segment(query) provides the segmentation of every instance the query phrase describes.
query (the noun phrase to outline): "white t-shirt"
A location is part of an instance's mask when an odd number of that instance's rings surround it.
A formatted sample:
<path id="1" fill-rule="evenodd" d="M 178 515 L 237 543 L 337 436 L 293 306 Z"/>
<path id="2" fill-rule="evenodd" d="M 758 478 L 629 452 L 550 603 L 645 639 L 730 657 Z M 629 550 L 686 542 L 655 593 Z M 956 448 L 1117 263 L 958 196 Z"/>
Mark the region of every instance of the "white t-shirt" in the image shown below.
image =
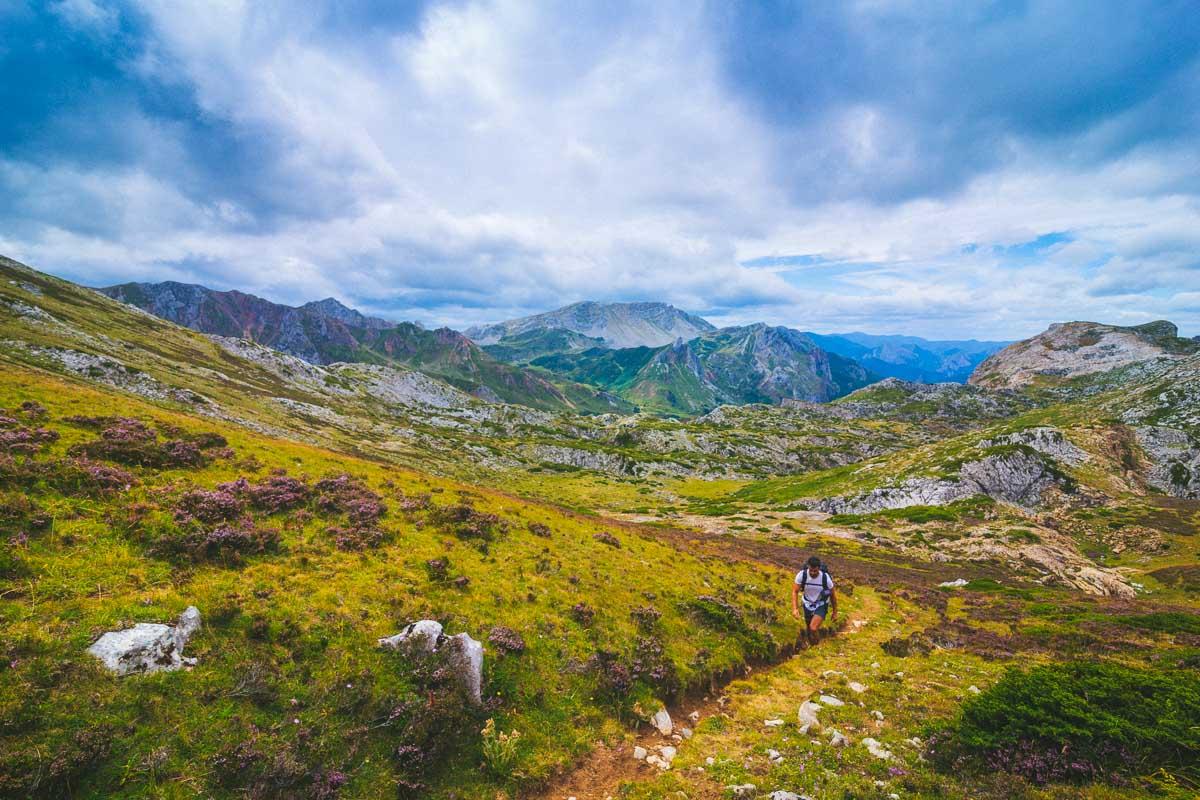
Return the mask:
<path id="1" fill-rule="evenodd" d="M 807 582 L 804 586 L 803 593 L 804 607 L 810 611 L 816 610 L 822 603 L 829 601 L 827 596 L 824 602 L 820 600 L 826 588 L 831 591 L 834 587 L 834 580 L 826 573 L 822 572 L 814 578 L 806 567 L 797 574 L 794 581 L 798 586 L 805 582 L 807 575 Z"/>

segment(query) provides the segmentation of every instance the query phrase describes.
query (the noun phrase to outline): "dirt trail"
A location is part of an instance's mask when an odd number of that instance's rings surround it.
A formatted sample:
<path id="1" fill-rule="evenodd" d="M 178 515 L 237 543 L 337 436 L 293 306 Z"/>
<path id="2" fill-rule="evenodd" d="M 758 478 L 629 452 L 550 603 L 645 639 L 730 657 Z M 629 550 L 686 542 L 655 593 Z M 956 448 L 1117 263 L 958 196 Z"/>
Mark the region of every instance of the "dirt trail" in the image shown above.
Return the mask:
<path id="1" fill-rule="evenodd" d="M 663 736 L 648 724 L 619 743 L 598 742 L 592 751 L 568 773 L 554 780 L 546 788 L 520 795 L 525 800 L 615 800 L 622 784 L 641 779 L 649 779 L 660 772 L 658 768 L 637 760 L 633 756 L 634 746 L 642 746 L 651 754 L 657 753 L 660 746 L 672 746 L 682 752 L 693 745 L 690 739 L 684 737 L 678 732 L 685 727 L 691 729 L 706 718 L 723 713 L 729 699 L 721 690 L 686 702 L 669 709 L 675 728 L 674 736 Z M 838 626 L 835 633 L 838 637 L 855 635 L 870 617 L 849 614 Z M 793 659 L 805 658 L 810 652 L 805 647 L 779 663 L 752 669 L 760 674 L 777 670 Z"/>

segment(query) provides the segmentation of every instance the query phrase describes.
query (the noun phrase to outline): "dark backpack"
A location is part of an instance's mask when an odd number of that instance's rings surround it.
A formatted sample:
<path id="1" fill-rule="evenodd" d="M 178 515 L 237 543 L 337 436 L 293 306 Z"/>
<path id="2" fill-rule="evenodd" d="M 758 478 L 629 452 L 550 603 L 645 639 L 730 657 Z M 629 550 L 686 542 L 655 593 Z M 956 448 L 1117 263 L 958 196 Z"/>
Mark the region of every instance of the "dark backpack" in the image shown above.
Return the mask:
<path id="1" fill-rule="evenodd" d="M 820 578 L 822 590 L 816 601 L 811 601 L 819 604 L 828 601 L 831 595 L 830 578 L 827 566 L 823 562 L 820 567 L 821 574 Z M 802 579 L 800 583 L 801 594 L 803 593 L 809 581 L 809 568 L 806 564 L 802 571 Z"/>

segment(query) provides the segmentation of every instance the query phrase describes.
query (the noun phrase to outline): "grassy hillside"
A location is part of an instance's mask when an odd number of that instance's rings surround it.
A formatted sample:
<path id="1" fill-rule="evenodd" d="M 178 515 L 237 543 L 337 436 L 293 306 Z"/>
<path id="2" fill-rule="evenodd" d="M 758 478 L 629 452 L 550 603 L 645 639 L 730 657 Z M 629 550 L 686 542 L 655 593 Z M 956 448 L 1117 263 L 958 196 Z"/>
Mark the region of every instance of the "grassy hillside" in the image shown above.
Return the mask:
<path id="1" fill-rule="evenodd" d="M 703 547 L 680 548 L 648 534 L 308 446 L 272 439 L 8 366 L 0 393 L 7 455 L 0 456 L 6 513 L 3 535 L 8 544 L 0 587 L 4 668 L 0 675 L 0 792 L 6 795 L 191 797 L 195 795 L 325 797 L 322 787 L 345 781 L 338 797 L 390 797 L 406 781 L 462 797 L 493 797 L 496 789 L 543 780 L 588 748 L 594 738 L 750 657 L 771 657 L 790 636 L 777 614 L 783 574 L 707 556 Z M 518 654 L 487 643 L 484 710 L 470 709 L 420 667 L 375 647 L 375 640 L 426 616 L 486 641 L 498 625 L 516 631 L 526 648 Z M 192 671 L 116 679 L 83 651 L 100 632 L 138 621 L 169 621 L 191 603 L 201 608 L 206 627 L 187 650 L 200 661 Z M 214 498 L 218 486 L 243 479 L 258 487 L 285 473 L 304 482 L 304 496 L 275 513 L 252 500 L 227 513 Z M 504 731 L 522 731 L 515 761 L 499 773 L 449 767 L 478 762 L 485 718 Z M 725 597 L 736 605 L 738 628 L 714 627 L 703 609 Z M 349 499 L 322 485 L 321 479 L 345 474 L 357 483 Z M 116 408 L 158 434 L 122 437 L 135 423 L 105 418 Z M 159 457 L 189 440 L 207 445 L 192 458 Z M 363 503 L 387 506 L 381 517 L 354 507 Z M 42 444 L 17 448 L 32 430 Z"/>

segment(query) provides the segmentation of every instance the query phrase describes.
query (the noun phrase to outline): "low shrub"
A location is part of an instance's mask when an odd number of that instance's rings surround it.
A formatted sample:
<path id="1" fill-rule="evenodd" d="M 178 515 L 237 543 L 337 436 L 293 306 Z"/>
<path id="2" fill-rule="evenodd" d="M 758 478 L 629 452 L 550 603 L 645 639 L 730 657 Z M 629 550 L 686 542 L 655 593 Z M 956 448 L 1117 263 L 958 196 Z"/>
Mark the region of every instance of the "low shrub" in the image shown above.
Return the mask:
<path id="1" fill-rule="evenodd" d="M 127 490 L 140 482 L 132 473 L 120 468 L 82 457 L 58 460 L 47 465 L 43 472 L 45 483 L 69 496 L 105 497 Z"/>
<path id="2" fill-rule="evenodd" d="M 259 483 L 251 483 L 246 477 L 240 477 L 234 481 L 219 485 L 219 489 L 235 494 L 243 498 L 255 509 L 268 514 L 273 514 L 298 508 L 310 500 L 312 491 L 308 484 L 303 480 L 286 475 L 281 469 Z"/>
<path id="3" fill-rule="evenodd" d="M 221 524 L 209 530 L 192 524 L 179 530 L 161 532 L 151 541 L 151 552 L 165 557 L 182 558 L 193 561 L 209 560 L 240 564 L 245 556 L 261 554 L 277 549 L 279 542 L 279 531 L 259 526 L 246 516 L 239 520 Z"/>
<path id="4" fill-rule="evenodd" d="M 606 531 L 602 531 L 593 535 L 593 539 L 603 544 L 616 548 L 621 548 L 621 541 L 614 535 Z"/>
<path id="5" fill-rule="evenodd" d="M 502 654 L 518 654 L 524 652 L 526 644 L 522 636 L 516 631 L 505 626 L 496 625 L 492 627 L 488 635 L 488 642 L 498 652 Z"/>
<path id="6" fill-rule="evenodd" d="M 472 540 L 491 541 L 499 534 L 507 532 L 509 524 L 497 515 L 478 511 L 471 503 L 462 502 L 453 505 L 431 508 L 430 513 L 430 521 L 444 530 L 463 540 Z"/>
<path id="7" fill-rule="evenodd" d="M 1200 776 L 1200 730 L 1194 723 L 1200 716 L 1200 672 L 1193 670 L 1138 669 L 1112 663 L 1073 662 L 1009 671 L 991 688 L 965 702 L 957 720 L 930 740 L 927 756 L 943 770 L 957 770 L 969 765 L 979 769 L 999 769 L 1019 774 L 1037 784 L 1066 781 L 1089 781 L 1128 773 L 1147 774 L 1163 769 L 1195 779 Z"/>
<path id="8" fill-rule="evenodd" d="M 184 520 L 192 518 L 211 524 L 231 521 L 239 518 L 244 514 L 245 504 L 237 495 L 220 488 L 216 490 L 193 489 L 186 492 L 180 497 L 175 506 L 176 519 Z"/>

